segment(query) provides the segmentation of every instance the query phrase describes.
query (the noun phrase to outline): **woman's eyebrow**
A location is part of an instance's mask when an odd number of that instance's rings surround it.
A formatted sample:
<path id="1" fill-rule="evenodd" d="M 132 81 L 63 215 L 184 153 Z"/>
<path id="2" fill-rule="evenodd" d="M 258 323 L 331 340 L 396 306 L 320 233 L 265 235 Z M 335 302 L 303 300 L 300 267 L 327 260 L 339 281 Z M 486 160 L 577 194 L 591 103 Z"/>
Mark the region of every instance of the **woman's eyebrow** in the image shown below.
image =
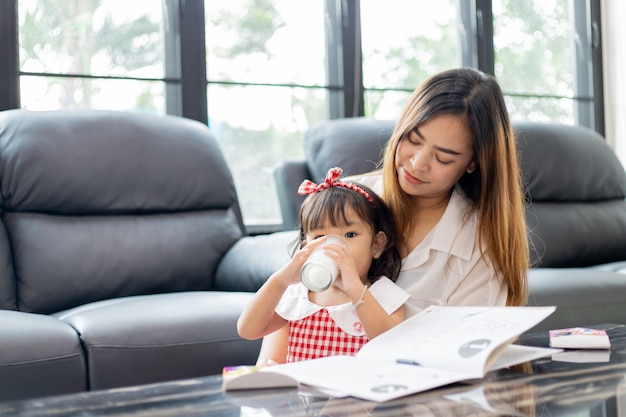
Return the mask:
<path id="1" fill-rule="evenodd" d="M 435 146 L 435 149 L 444 153 L 457 156 L 462 154 L 462 152 L 456 151 L 452 149 L 442 147 L 438 146 Z M 419 128 L 414 128 L 414 132 L 423 140 L 427 139 L 420 133 Z"/>
<path id="2" fill-rule="evenodd" d="M 436 149 L 444 153 L 450 154 L 453 155 L 460 155 L 463 153 L 454 150 L 437 146 L 435 146 Z"/>

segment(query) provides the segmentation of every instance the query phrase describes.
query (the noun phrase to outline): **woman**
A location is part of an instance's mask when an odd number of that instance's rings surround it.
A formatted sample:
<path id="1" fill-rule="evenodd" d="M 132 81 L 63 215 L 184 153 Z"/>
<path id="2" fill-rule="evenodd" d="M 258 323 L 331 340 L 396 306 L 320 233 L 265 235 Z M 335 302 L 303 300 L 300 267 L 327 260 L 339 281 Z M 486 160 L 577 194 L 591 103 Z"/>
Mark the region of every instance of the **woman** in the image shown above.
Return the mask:
<path id="1" fill-rule="evenodd" d="M 413 315 L 431 305 L 525 305 L 527 298 L 527 270 L 529 266 L 528 244 L 524 214 L 524 201 L 514 136 L 501 89 L 494 78 L 474 69 L 463 68 L 445 71 L 428 78 L 412 94 L 387 144 L 382 162 L 382 169 L 354 180 L 380 193 L 392 212 L 402 235 L 399 249 L 404 262 L 396 283 L 411 295 L 406 305 L 406 317 Z M 283 329 L 265 338 L 259 358 L 261 362 L 273 357 L 272 350 L 276 340 L 287 336 Z"/>
<path id="2" fill-rule="evenodd" d="M 381 187 L 380 174 L 369 175 L 369 182 L 388 204 L 403 235 L 403 244 L 399 247 L 404 262 L 397 284 L 412 294 L 412 308 L 406 314 L 413 314 L 431 305 L 524 305 L 527 299 L 527 270 L 529 266 L 528 244 L 524 214 L 524 201 L 514 135 L 501 90 L 494 78 L 474 69 L 464 68 L 442 72 L 424 81 L 412 95 L 388 142 L 383 159 Z"/>

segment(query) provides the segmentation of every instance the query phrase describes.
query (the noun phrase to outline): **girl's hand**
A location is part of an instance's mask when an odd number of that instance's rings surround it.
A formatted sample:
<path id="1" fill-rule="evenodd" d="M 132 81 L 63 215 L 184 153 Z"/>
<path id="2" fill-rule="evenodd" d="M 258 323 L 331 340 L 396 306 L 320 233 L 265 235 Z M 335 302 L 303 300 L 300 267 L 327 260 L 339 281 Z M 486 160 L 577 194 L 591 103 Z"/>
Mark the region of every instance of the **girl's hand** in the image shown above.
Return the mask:
<path id="1" fill-rule="evenodd" d="M 275 312 L 276 308 L 289 285 L 299 282 L 300 278 L 300 270 L 313 251 L 325 242 L 326 238 L 320 238 L 306 245 L 300 250 L 284 265 L 277 271 L 273 273 L 255 294 L 240 316 L 237 325 L 239 335 L 244 339 L 255 340 L 274 332 L 282 327 L 286 327 L 286 320 Z"/>
<path id="2" fill-rule="evenodd" d="M 264 367 L 277 365 L 278 363 L 272 359 L 264 358 L 259 358 L 259 359 L 257 362 L 256 366 L 260 368 Z"/>
<path id="3" fill-rule="evenodd" d="M 361 293 L 364 284 L 363 284 L 359 275 L 356 263 L 348 248 L 341 244 L 329 243 L 324 246 L 324 252 L 332 259 L 333 259 L 339 268 L 340 274 L 334 285 L 342 291 L 350 295 L 353 293 Z"/>
<path id="4" fill-rule="evenodd" d="M 270 277 L 272 279 L 278 279 L 286 286 L 299 282 L 300 282 L 300 270 L 311 254 L 314 250 L 326 242 L 326 237 L 324 236 L 312 241 L 296 252 L 291 259 Z"/>

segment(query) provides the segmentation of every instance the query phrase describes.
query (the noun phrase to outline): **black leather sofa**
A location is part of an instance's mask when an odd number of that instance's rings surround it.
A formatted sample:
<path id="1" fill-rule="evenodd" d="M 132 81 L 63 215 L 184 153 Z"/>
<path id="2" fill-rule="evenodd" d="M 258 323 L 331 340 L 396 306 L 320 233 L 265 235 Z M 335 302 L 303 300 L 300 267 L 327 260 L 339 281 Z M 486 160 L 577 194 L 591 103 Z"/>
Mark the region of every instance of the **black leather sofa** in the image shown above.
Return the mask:
<path id="1" fill-rule="evenodd" d="M 532 330 L 539 331 L 554 328 L 604 323 L 626 323 L 626 172 L 616 156 L 599 134 L 582 127 L 544 123 L 514 122 L 522 173 L 527 186 L 528 204 L 526 214 L 531 250 L 532 267 L 529 271 L 529 305 L 557 305 L 556 312 Z M 326 121 L 311 127 L 305 134 L 305 160 L 286 160 L 278 166 L 274 173 L 280 200 L 285 229 L 293 228 L 297 218 L 297 211 L 304 198 L 296 193 L 298 186 L 304 178 L 322 181 L 328 169 L 335 166 L 342 167 L 345 176 L 361 174 L 375 169 L 394 126 L 394 121 L 363 118 L 350 118 Z"/>
<path id="2" fill-rule="evenodd" d="M 209 129 L 200 123 L 177 117 L 90 110 L 39 112 L 12 110 L 0 114 L 0 401 L 27 398 L 148 383 L 220 373 L 223 366 L 255 363 L 260 343 L 239 339 L 235 323 L 250 295 L 288 255 L 289 233 L 246 238 L 232 176 Z M 225 257 L 236 243 L 238 248 Z"/>
<path id="3" fill-rule="evenodd" d="M 303 178 L 320 179 L 330 166 L 340 166 L 350 174 L 373 169 L 392 123 L 357 118 L 330 122 L 311 128 L 306 137 L 307 161 L 289 161 L 276 171 L 286 223 L 283 232 L 253 236 L 246 235 L 231 174 L 207 126 L 178 117 L 91 110 L 69 110 L 46 112 L 11 110 L 0 113 L 0 401 L 21 399 L 203 376 L 221 372 L 222 366 L 254 363 L 260 343 L 239 339 L 235 324 L 243 306 L 269 275 L 288 259 L 288 248 L 295 235 L 292 223 L 299 200 L 295 190 Z M 559 306 L 556 313 L 541 325 L 547 328 L 602 322 L 623 322 L 626 309 L 626 276 L 615 271 L 625 267 L 626 251 L 626 175 L 602 140 L 585 130 L 551 125 L 528 125 L 520 144 L 533 200 L 528 219 L 543 255 L 531 276 L 531 304 Z"/>

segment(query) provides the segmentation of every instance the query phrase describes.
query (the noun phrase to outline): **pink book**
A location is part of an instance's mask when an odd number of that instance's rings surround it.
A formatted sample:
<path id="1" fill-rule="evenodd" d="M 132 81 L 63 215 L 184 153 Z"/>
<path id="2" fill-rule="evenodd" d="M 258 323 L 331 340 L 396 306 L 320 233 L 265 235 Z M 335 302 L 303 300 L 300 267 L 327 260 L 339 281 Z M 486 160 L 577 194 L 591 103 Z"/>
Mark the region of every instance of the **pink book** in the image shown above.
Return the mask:
<path id="1" fill-rule="evenodd" d="M 600 330 L 576 327 L 574 328 L 569 328 L 553 330 L 549 330 L 550 346 L 554 348 L 590 349 L 610 349 L 611 346 L 609 337 L 605 330 Z"/>

